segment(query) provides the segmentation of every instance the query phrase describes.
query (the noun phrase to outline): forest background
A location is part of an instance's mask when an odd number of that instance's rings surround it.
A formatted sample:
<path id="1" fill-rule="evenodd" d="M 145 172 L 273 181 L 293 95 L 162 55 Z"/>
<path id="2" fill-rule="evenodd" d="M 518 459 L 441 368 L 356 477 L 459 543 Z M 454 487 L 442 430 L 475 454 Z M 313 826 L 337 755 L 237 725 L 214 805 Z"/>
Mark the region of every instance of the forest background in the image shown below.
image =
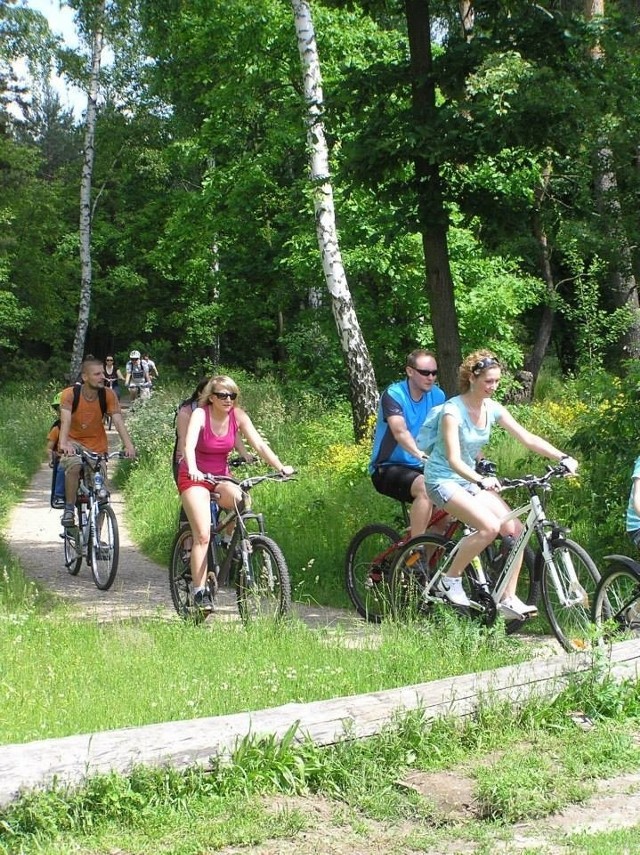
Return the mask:
<path id="1" fill-rule="evenodd" d="M 379 389 L 401 374 L 406 352 L 420 345 L 437 349 L 445 391 L 453 394 L 459 357 L 477 347 L 493 348 L 507 367 L 504 395 L 539 400 L 550 394 L 543 366 L 559 380 L 552 392 L 566 407 L 560 426 L 573 425 L 584 404 L 590 419 L 571 439 L 587 451 L 594 471 L 590 504 L 612 530 L 611 500 L 618 509 L 638 443 L 633 423 L 640 338 L 637 284 L 640 104 L 637 0 L 573 2 L 445 2 L 370 0 L 360 3 L 245 0 L 73 0 L 81 46 L 73 50 L 53 37 L 43 16 L 16 0 L 0 0 L 0 383 L 30 379 L 58 389 L 74 368 L 73 352 L 114 353 L 121 368 L 133 346 L 150 352 L 167 380 L 179 379 L 187 393 L 200 376 L 223 364 L 257 379 L 318 408 L 350 405 L 356 438 L 365 440 L 376 395 L 357 400 L 369 376 Z M 348 285 L 331 294 L 326 254 L 316 231 L 318 180 L 310 180 L 310 152 L 320 132 L 326 135 L 339 243 Z M 311 104 L 301 69 L 300 11 L 312 12 L 325 97 Z M 62 106 L 49 81 L 52 67 L 87 93 L 87 111 L 79 118 Z M 27 63 L 31 81 L 26 89 L 13 73 L 17 58 Z M 348 345 L 358 332 L 364 344 L 355 361 Z M 600 483 L 614 476 L 616 499 Z M 107 45 L 113 61 L 96 65 Z M 314 108 L 322 125 L 309 123 Z"/>

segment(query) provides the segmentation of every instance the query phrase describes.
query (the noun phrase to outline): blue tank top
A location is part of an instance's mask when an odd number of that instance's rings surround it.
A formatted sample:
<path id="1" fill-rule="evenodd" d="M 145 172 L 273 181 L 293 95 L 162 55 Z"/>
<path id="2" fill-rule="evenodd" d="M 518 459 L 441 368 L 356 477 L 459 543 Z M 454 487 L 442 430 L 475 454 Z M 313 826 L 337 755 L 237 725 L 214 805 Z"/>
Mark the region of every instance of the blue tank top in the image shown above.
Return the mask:
<path id="1" fill-rule="evenodd" d="M 423 394 L 417 402 L 412 399 L 407 378 L 390 385 L 382 394 L 378 405 L 377 422 L 374 437 L 372 453 L 368 469 L 371 475 L 377 466 L 400 465 L 421 470 L 422 466 L 421 460 L 413 456 L 398 444 L 388 424 L 388 416 L 402 415 L 410 433 L 415 439 L 431 407 L 445 402 L 445 393 L 436 385 L 428 392 Z"/>

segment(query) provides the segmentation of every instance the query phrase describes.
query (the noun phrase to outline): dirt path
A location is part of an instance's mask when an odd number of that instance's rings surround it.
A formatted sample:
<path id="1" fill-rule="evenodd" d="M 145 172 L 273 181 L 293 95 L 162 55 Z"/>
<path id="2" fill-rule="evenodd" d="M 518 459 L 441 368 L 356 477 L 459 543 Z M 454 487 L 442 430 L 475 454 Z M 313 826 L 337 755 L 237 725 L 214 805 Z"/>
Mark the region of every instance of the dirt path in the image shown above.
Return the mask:
<path id="1" fill-rule="evenodd" d="M 120 537 L 120 559 L 116 579 L 111 589 L 105 592 L 96 588 L 89 568 L 84 562 L 77 576 L 71 576 L 64 567 L 60 520 L 62 512 L 51 508 L 49 503 L 51 475 L 48 465 L 44 463 L 33 479 L 21 503 L 12 510 L 6 532 L 6 536 L 26 575 L 55 596 L 64 600 L 83 614 L 103 621 L 152 615 L 179 620 L 171 601 L 167 578 L 167 568 L 148 559 L 137 550 L 130 537 L 121 494 L 113 489 L 111 499 L 118 521 Z M 300 618 L 312 626 L 337 629 L 349 636 L 361 637 L 375 633 L 375 629 L 358 620 L 353 613 L 344 610 L 295 604 L 295 611 Z M 234 592 L 222 589 L 218 596 L 216 617 L 228 620 L 238 620 Z M 116 449 L 118 437 L 115 431 L 110 431 L 110 442 Z"/>

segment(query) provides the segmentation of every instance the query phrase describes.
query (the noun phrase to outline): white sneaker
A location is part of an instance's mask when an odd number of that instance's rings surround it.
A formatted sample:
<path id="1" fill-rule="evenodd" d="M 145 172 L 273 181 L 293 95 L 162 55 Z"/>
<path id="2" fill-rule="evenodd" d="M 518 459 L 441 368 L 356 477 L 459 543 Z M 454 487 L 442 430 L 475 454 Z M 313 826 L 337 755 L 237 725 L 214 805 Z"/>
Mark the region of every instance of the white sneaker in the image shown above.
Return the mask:
<path id="1" fill-rule="evenodd" d="M 513 618 L 513 614 L 522 617 L 528 617 L 537 614 L 538 608 L 534 605 L 526 604 L 519 599 L 516 595 L 512 595 L 503 599 L 498 605 L 498 610 L 506 618 Z"/>
<path id="2" fill-rule="evenodd" d="M 467 607 L 471 605 L 462 585 L 462 579 L 459 577 L 442 576 L 436 586 L 436 592 L 444 595 L 451 604 Z"/>

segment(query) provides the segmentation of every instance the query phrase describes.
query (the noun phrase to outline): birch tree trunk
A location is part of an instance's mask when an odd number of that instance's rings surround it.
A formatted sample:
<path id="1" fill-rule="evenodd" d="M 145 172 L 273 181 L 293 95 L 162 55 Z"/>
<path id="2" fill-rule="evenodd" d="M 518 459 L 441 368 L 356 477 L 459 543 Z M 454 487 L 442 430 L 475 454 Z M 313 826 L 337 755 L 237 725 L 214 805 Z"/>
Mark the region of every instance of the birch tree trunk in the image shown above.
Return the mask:
<path id="1" fill-rule="evenodd" d="M 81 277 L 80 295 L 78 319 L 71 357 L 70 374 L 72 381 L 78 375 L 83 357 L 90 315 L 92 280 L 91 239 L 92 213 L 91 198 L 95 143 L 95 133 L 100 70 L 104 36 L 104 17 L 106 0 L 102 0 L 98 7 L 95 26 L 92 35 L 91 66 L 89 79 L 80 194 L 80 218 L 79 222 Z"/>
<path id="2" fill-rule="evenodd" d="M 314 204 L 317 236 L 327 288 L 331 296 L 332 310 L 348 372 L 351 406 L 356 440 L 364 437 L 376 413 L 378 394 L 373 368 L 352 301 L 338 243 L 332 187 L 330 183 L 329 159 L 323 124 L 323 93 L 318 52 L 310 7 L 305 0 L 292 0 L 292 5 L 299 51 L 303 68 L 304 93 L 307 105 L 307 137 L 310 154 L 310 175 L 314 190 Z"/>

